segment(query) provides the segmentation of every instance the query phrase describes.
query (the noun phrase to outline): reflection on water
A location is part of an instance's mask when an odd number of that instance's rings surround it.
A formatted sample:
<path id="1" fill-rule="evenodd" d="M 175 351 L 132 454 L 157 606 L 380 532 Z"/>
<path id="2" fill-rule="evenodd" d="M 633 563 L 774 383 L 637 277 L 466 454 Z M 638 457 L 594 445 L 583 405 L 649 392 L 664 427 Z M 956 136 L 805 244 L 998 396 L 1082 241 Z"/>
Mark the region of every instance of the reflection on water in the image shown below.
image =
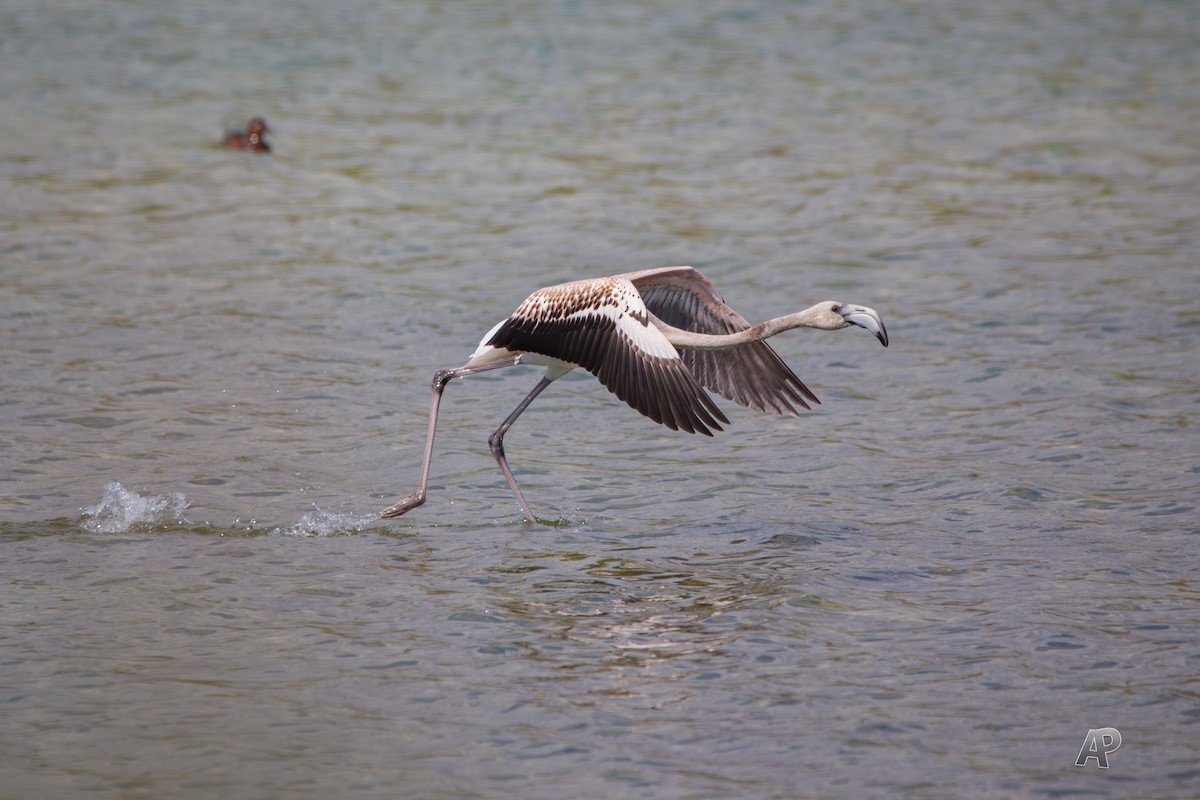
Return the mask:
<path id="1" fill-rule="evenodd" d="M 1 11 L 0 300 L 4 490 L 0 495 L 4 787 L 12 796 L 276 796 L 417 797 L 1188 796 L 1195 780 L 1197 592 L 1194 418 L 1200 288 L 1195 266 L 1200 151 L 1195 6 L 1184 2 L 1003 5 L 760 2 L 740 9 L 661 3 L 375 4 L 27 4 Z M 481 335 L 536 287 L 576 278 L 684 262 L 703 268 L 729 303 L 756 322 L 830 298 L 879 308 L 893 337 L 888 351 L 866 338 L 796 330 L 772 342 L 823 403 L 800 419 L 763 416 L 721 401 L 733 424 L 715 440 L 669 432 L 637 416 L 585 374 L 558 380 L 507 435 L 507 450 L 530 504 L 556 524 L 526 527 L 486 446 L 487 435 L 537 380 L 534 369 L 470 377 L 447 388 L 428 504 L 391 524 L 374 516 L 415 484 L 433 370 L 463 363 Z M 271 121 L 271 155 L 225 152 L 220 135 L 258 114 Z M 1124 738 L 1107 771 L 1073 764 L 1088 729 L 1115 726 Z"/>

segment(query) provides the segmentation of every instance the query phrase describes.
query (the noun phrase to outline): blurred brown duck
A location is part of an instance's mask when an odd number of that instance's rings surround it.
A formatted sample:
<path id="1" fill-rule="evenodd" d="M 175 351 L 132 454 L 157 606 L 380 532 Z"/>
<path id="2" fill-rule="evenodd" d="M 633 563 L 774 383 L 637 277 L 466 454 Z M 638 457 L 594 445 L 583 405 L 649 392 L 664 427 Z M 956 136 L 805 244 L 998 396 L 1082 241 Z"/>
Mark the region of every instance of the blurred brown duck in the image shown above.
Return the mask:
<path id="1" fill-rule="evenodd" d="M 269 129 L 265 120 L 260 117 L 255 117 L 248 122 L 245 131 L 231 131 L 225 134 L 222 144 L 223 148 L 229 150 L 247 150 L 253 152 L 270 152 L 270 147 L 263 137 Z"/>

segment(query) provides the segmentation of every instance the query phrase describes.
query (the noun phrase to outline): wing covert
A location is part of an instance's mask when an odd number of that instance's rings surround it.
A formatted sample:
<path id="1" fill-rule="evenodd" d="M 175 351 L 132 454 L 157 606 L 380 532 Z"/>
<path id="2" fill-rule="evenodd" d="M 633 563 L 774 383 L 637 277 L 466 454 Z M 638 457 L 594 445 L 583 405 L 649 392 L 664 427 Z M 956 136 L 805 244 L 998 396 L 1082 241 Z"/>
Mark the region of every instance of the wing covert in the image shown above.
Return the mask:
<path id="1" fill-rule="evenodd" d="M 728 421 L 662 333 L 648 322 L 645 304 L 633 286 L 620 279 L 607 279 L 615 285 L 596 286 L 601 281 L 581 281 L 543 289 L 530 296 L 496 331 L 486 344 L 513 351 L 534 353 L 576 364 L 596 376 L 612 393 L 645 416 L 672 429 L 709 435 Z"/>

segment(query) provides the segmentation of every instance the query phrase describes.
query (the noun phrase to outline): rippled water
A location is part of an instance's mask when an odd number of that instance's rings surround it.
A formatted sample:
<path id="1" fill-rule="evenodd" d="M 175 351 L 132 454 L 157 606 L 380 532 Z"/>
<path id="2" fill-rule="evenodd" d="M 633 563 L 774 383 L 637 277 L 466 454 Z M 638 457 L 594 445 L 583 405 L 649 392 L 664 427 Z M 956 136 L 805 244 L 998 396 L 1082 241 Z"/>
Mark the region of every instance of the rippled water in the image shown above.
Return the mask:
<path id="1" fill-rule="evenodd" d="M 1200 781 L 1200 602 L 1198 540 L 1200 348 L 1200 11 L 1193 2 L 609 3 L 97 3 L 9 3 L 0 10 L 0 370 L 0 608 L 0 795 L 15 797 L 832 797 L 1194 796 Z M 538 378 L 531 368 L 455 381 L 446 393 L 428 504 L 396 522 L 375 515 L 414 487 L 433 370 L 462 364 L 482 334 L 536 287 L 574 278 L 683 262 L 702 268 L 733 306 L 755 321 L 832 298 L 879 308 L 893 338 L 887 351 L 861 330 L 787 333 L 772 342 L 824 403 L 801 419 L 767 417 L 722 402 L 734 425 L 714 439 L 673 433 L 638 416 L 582 373 L 555 383 L 511 430 L 507 451 L 534 510 L 555 524 L 526 526 L 487 450 L 486 437 Z M 221 151 L 220 133 L 257 113 L 270 121 L 271 156 Z M 1121 730 L 1108 770 L 1074 764 L 1089 728 Z"/>

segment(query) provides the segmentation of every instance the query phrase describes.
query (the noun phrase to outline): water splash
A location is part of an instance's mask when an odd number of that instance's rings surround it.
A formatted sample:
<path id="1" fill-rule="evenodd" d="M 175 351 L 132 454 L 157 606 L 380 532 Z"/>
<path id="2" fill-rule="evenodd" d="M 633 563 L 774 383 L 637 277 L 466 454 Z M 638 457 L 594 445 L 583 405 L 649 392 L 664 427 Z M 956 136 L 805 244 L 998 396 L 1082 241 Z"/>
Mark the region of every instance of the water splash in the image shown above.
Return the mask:
<path id="1" fill-rule="evenodd" d="M 296 524 L 288 528 L 275 528 L 269 534 L 273 536 L 300 536 L 323 537 L 360 532 L 378 522 L 378 517 L 371 515 L 359 515 L 326 511 L 314 506 L 314 510 L 304 514 Z"/>
<path id="2" fill-rule="evenodd" d="M 183 522 L 182 513 L 188 504 L 183 493 L 144 496 L 125 488 L 118 482 L 110 482 L 104 488 L 103 497 L 97 505 L 83 510 L 85 518 L 80 524 L 84 529 L 94 533 L 120 533 L 136 528 L 148 528 L 158 524 Z"/>

